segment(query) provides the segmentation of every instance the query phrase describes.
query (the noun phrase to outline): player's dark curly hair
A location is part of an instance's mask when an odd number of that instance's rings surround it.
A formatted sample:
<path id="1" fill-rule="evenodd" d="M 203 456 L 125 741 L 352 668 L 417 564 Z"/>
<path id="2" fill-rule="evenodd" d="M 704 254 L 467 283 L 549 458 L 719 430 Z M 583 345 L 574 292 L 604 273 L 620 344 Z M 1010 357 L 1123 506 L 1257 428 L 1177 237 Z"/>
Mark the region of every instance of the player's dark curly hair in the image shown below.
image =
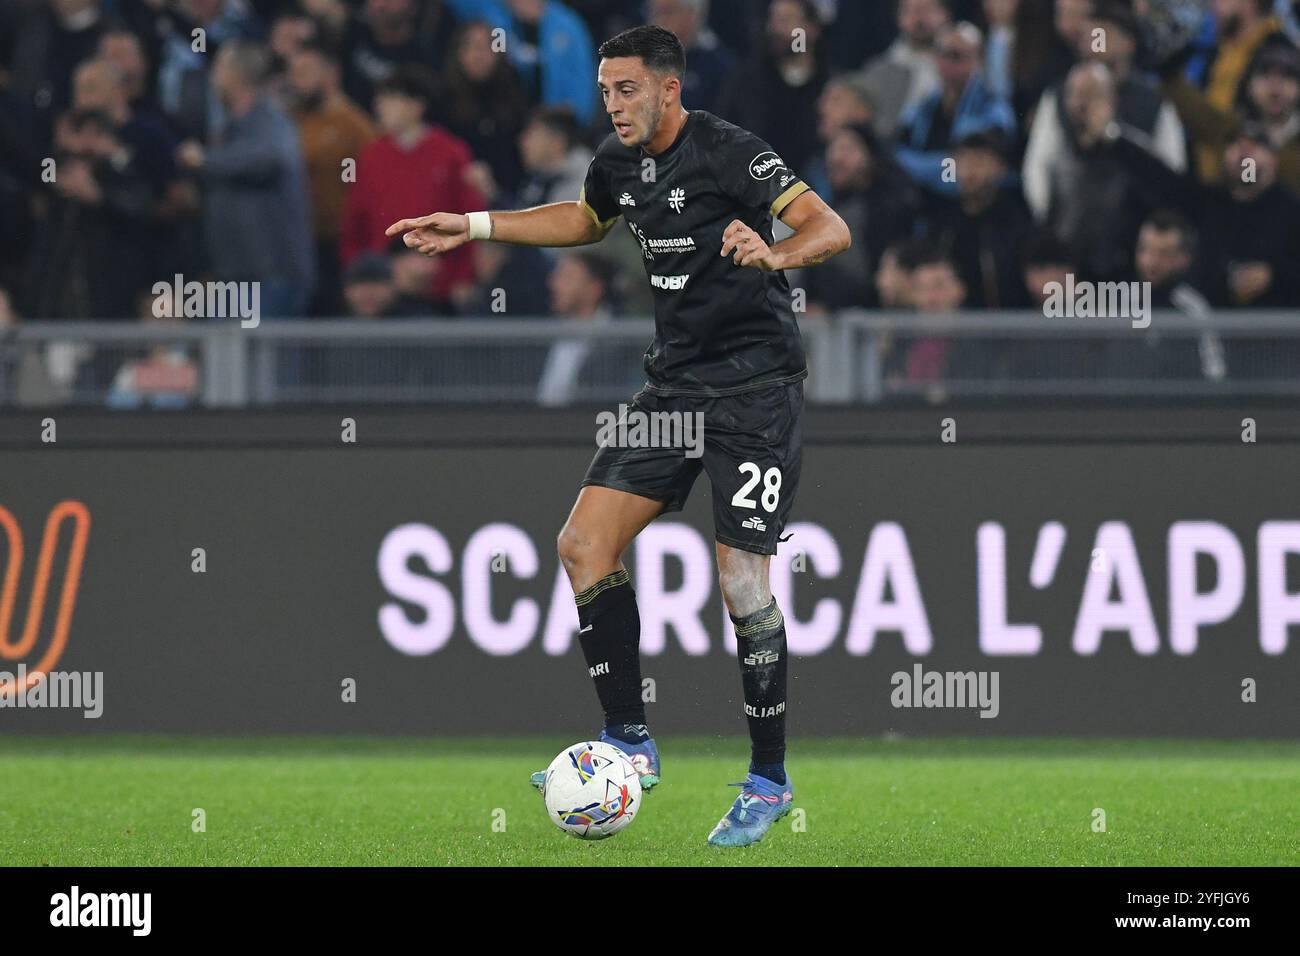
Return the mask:
<path id="1" fill-rule="evenodd" d="M 686 56 L 684 47 L 675 34 L 661 27 L 647 25 L 631 28 L 603 42 L 596 52 L 603 59 L 630 57 L 640 57 L 648 68 L 658 73 L 668 73 L 680 78 L 685 72 Z"/>

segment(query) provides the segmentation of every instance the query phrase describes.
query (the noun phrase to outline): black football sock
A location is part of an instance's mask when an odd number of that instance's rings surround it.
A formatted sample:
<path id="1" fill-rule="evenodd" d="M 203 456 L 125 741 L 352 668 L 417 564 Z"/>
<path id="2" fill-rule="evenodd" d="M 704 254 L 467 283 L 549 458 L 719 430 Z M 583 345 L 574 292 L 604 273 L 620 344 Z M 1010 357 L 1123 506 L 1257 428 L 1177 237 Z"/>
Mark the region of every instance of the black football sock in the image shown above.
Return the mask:
<path id="1" fill-rule="evenodd" d="M 634 590 L 630 584 L 627 569 L 622 569 L 605 577 L 575 596 L 580 624 L 579 640 L 604 713 L 606 727 L 615 726 L 622 732 L 625 725 L 644 725 L 646 721 L 642 693 L 639 655 L 640 621 Z"/>
<path id="2" fill-rule="evenodd" d="M 745 708 L 751 741 L 751 770 L 780 784 L 787 782 L 784 771 L 786 710 L 787 650 L 783 616 L 774 598 L 767 607 L 740 618 L 733 617 L 737 641 L 737 652 L 741 670 Z"/>

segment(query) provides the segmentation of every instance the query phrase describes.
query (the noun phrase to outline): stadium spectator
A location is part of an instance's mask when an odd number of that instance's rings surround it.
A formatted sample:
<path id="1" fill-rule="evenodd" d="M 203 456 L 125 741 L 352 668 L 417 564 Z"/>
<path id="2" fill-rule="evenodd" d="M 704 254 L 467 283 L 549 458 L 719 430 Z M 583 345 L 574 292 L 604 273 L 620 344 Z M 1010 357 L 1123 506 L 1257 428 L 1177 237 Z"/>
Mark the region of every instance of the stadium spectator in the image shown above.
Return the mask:
<path id="1" fill-rule="evenodd" d="M 1076 261 L 1066 246 L 1047 230 L 1037 230 L 1026 239 L 1022 250 L 1021 271 L 1023 286 L 1031 308 L 1036 311 L 1042 311 L 1050 295 L 1049 289 L 1054 286 L 1064 286 L 1069 275 L 1077 275 L 1079 271 Z"/>
<path id="2" fill-rule="evenodd" d="M 1187 168 L 1185 133 L 1175 107 L 1164 100 L 1157 85 L 1147 75 L 1136 70 L 1135 63 L 1140 41 L 1138 21 L 1130 9 L 1120 0 L 1109 0 L 1098 4 L 1089 24 L 1089 40 L 1080 52 L 1080 59 L 1100 61 L 1109 69 L 1116 85 L 1117 105 L 1117 121 L 1130 128 L 1130 135 L 1139 134 L 1151 140 L 1149 150 L 1160 158 L 1173 170 L 1181 172 Z"/>
<path id="3" fill-rule="evenodd" d="M 874 277 L 877 302 L 883 310 L 902 310 L 911 308 L 912 304 L 910 292 L 911 265 L 917 245 L 916 241 L 900 239 L 887 246 L 882 253 Z"/>
<path id="4" fill-rule="evenodd" d="M 427 375 L 435 349 L 412 347 L 399 343 L 386 343 L 380 347 L 308 349 L 309 380 L 322 373 L 325 381 L 344 387 L 380 388 L 419 384 Z M 395 282 L 393 266 L 389 256 L 382 252 L 365 252 L 354 259 L 344 274 L 343 295 L 347 317 L 354 320 L 379 321 L 410 317 L 413 313 L 405 309 Z"/>
<path id="5" fill-rule="evenodd" d="M 268 44 L 280 68 L 287 69 L 298 51 L 309 45 L 321 43 L 320 28 L 316 20 L 300 10 L 291 9 L 276 18 L 272 23 L 268 40 Z"/>
<path id="6" fill-rule="evenodd" d="M 983 37 L 978 28 L 965 21 L 941 30 L 938 41 L 938 51 L 941 89 L 904 112 L 899 133 L 898 160 L 915 183 L 931 191 L 942 194 L 955 194 L 955 185 L 945 173 L 945 160 L 949 158 L 956 143 L 975 132 L 998 129 L 1009 137 L 1016 133 L 1016 119 L 1009 104 L 991 93 L 981 74 Z"/>
<path id="7" fill-rule="evenodd" d="M 22 407 L 51 405 L 65 397 L 52 380 L 44 356 L 38 347 L 30 346 L 25 348 L 17 343 L 14 338 L 20 319 L 12 298 L 5 288 L 0 287 L 0 407 L 15 405 Z"/>
<path id="8" fill-rule="evenodd" d="M 447 0 L 449 6 L 464 20 L 479 19 L 506 30 L 506 51 L 522 80 L 524 88 L 532 103 L 550 106 L 567 106 L 584 126 L 592 122 L 597 114 L 597 99 L 593 78 L 596 73 L 595 43 L 583 20 L 573 10 L 556 0 Z"/>
<path id="9" fill-rule="evenodd" d="M 1025 196 L 1037 222 L 1045 224 L 1068 246 L 1075 261 L 1088 279 L 1099 281 L 1121 278 L 1131 272 L 1131 252 L 1142 219 L 1153 201 L 1144 195 L 1149 175 L 1134 159 L 1146 155 L 1154 164 L 1174 175 L 1161 161 L 1134 144 L 1117 121 L 1117 94 L 1113 77 L 1104 65 L 1091 60 L 1074 66 L 1064 85 L 1064 148 L 1055 152 L 1049 164 L 1036 166 L 1032 135 L 1025 171 Z M 1053 122 L 1052 116 L 1039 116 L 1045 122 Z"/>
<path id="10" fill-rule="evenodd" d="M 367 252 L 356 257 L 346 270 L 343 285 L 343 293 L 347 316 L 352 318 L 375 319 L 394 316 L 399 293 L 394 282 L 392 265 L 387 255 L 375 252 Z"/>
<path id="11" fill-rule="evenodd" d="M 98 58 L 109 62 L 116 68 L 125 87 L 131 116 L 127 138 L 168 145 L 167 156 L 155 156 L 153 176 L 165 183 L 160 203 L 156 208 L 156 215 L 163 228 L 156 270 L 162 274 L 178 271 L 185 272 L 198 257 L 200 242 L 197 226 L 200 197 L 192 181 L 181 175 L 175 164 L 174 151 L 176 135 L 171 123 L 160 107 L 156 91 L 156 72 L 152 70 L 150 57 L 158 54 L 158 46 L 146 46 L 138 34 L 120 24 L 114 24 L 101 35 L 98 50 Z M 138 7 L 126 7 L 125 11 L 141 12 L 147 8 L 142 4 Z"/>
<path id="12" fill-rule="evenodd" d="M 886 359 L 886 383 L 889 391 L 925 394 L 932 402 L 941 400 L 947 394 L 941 383 L 948 376 L 955 349 L 952 339 L 927 335 L 910 335 L 897 340 Z M 966 289 L 950 257 L 936 246 L 929 245 L 919 248 L 908 258 L 908 299 L 918 315 L 945 317 L 957 313 L 965 303 Z"/>
<path id="13" fill-rule="evenodd" d="M 0 286 L 0 407 L 16 404 L 17 400 L 19 370 L 24 350 L 12 341 L 18 320 L 7 291 Z"/>
<path id="14" fill-rule="evenodd" d="M 1196 258 L 1197 237 L 1195 228 L 1187 218 L 1176 211 L 1160 210 L 1147 219 L 1140 230 L 1134 260 L 1136 281 L 1150 284 L 1152 308 L 1172 309 L 1197 322 L 1208 323 L 1213 315 L 1208 299 L 1193 285 L 1191 277 Z M 1112 338 L 1107 343 L 1107 375 L 1117 379 L 1140 382 L 1159 378 L 1184 380 L 1202 378 L 1211 381 L 1222 381 L 1227 373 L 1224 344 L 1217 334 L 1208 330 L 1197 336 L 1161 336 L 1158 323 L 1154 322 L 1141 335 Z"/>
<path id="15" fill-rule="evenodd" d="M 568 110 L 542 107 L 533 113 L 520 135 L 519 149 L 526 175 L 519 194 L 519 204 L 526 207 L 577 199 L 583 187 L 592 152 L 580 143 L 577 122 Z"/>
<path id="16" fill-rule="evenodd" d="M 941 89 L 936 50 L 938 34 L 950 21 L 950 13 L 944 0 L 899 0 L 897 17 L 898 37 L 886 51 L 865 65 L 863 79 L 876 104 L 874 123 L 877 131 L 883 137 L 893 137 L 904 112 L 919 105 Z"/>
<path id="17" fill-rule="evenodd" d="M 825 151 L 836 132 L 847 126 L 869 124 L 874 121 L 875 109 L 872 95 L 859 74 L 844 74 L 829 79 L 817 103 L 819 143 L 823 151 L 811 159 L 803 171 L 803 179 L 820 195 L 828 194 L 832 188 L 827 177 Z"/>
<path id="18" fill-rule="evenodd" d="M 855 240 L 850 250 L 818 268 L 802 273 L 797 281 L 807 292 L 809 311 L 820 312 L 848 308 L 861 308 L 878 304 L 874 279 L 884 250 L 911 226 L 913 188 L 893 162 L 892 151 L 879 141 L 869 124 L 847 125 L 832 133 L 826 159 L 830 191 L 826 198 L 846 222 Z"/>
<path id="19" fill-rule="evenodd" d="M 322 45 L 307 43 L 290 55 L 287 91 L 297 126 L 311 194 L 317 282 L 313 314 L 331 314 L 339 308 L 340 276 L 338 241 L 346 194 L 354 177 L 347 174 L 376 135 L 376 130 L 368 115 L 342 93 L 339 64 Z"/>
<path id="20" fill-rule="evenodd" d="M 509 197 L 516 196 L 523 175 L 517 145 L 526 112 L 525 99 L 516 74 L 508 58 L 494 52 L 490 26 L 482 21 L 472 21 L 459 29 L 452 43 L 452 53 L 440 77 L 434 118 L 455 135 L 466 142 L 475 158 L 471 176 L 478 189 L 496 205 L 510 205 Z"/>
<path id="21" fill-rule="evenodd" d="M 143 354 L 124 360 L 113 376 L 106 397 L 107 407 L 121 409 L 153 408 L 158 409 L 181 409 L 193 405 L 198 398 L 200 377 L 199 366 L 189 348 L 182 344 L 160 342 L 142 350 Z M 154 326 L 183 323 L 185 319 L 172 294 L 158 297 L 144 293 L 136 298 L 137 318 L 144 324 Z"/>
<path id="22" fill-rule="evenodd" d="M 469 176 L 472 157 L 465 143 L 425 118 L 430 95 L 430 82 L 425 72 L 405 66 L 379 85 L 375 97 L 382 136 L 365 149 L 358 162 L 356 182 L 348 190 L 340 230 L 340 257 L 345 266 L 364 251 L 383 252 L 390 243 L 384 232 L 389 225 L 419 209 L 464 213 L 482 208 L 486 203 Z M 473 264 L 468 246 L 446 256 L 435 280 L 434 299 L 440 302 L 448 301 L 455 287 L 473 282 Z"/>
<path id="23" fill-rule="evenodd" d="M 1273 0 L 1211 0 L 1210 5 L 1215 18 L 1217 41 L 1210 55 L 1201 85 L 1206 105 L 1222 114 L 1230 112 L 1236 104 L 1243 80 L 1257 51 L 1272 38 L 1280 38 L 1280 25 L 1272 15 Z M 1223 180 L 1223 142 L 1207 137 L 1198 139 L 1194 144 L 1194 170 L 1204 184 L 1212 185 Z M 1181 58 L 1175 57 L 1166 63 L 1164 72 L 1167 78 L 1181 68 Z"/>
<path id="24" fill-rule="evenodd" d="M 21 116 L 31 131 L 30 144 L 43 154 L 48 154 L 55 117 L 69 106 L 71 99 L 71 78 L 77 65 L 94 54 L 104 27 L 102 0 L 49 0 L 34 8 L 12 39 L 7 83 L 21 111 Z"/>
<path id="25" fill-rule="evenodd" d="M 455 314 L 450 302 L 435 302 L 432 293 L 440 264 L 438 259 L 424 255 L 407 247 L 399 236 L 391 244 L 388 260 L 396 297 L 391 310 L 395 316 L 429 318 Z"/>
<path id="26" fill-rule="evenodd" d="M 1053 15 L 1053 24 L 1056 36 L 1060 44 L 1059 50 L 1065 53 L 1070 59 L 1067 69 L 1089 38 L 1088 26 L 1094 10 L 1095 0 L 1055 0 Z"/>
<path id="27" fill-rule="evenodd" d="M 720 95 L 736 64 L 735 55 L 721 44 L 716 34 L 709 28 L 707 20 L 708 0 L 650 0 L 647 4 L 647 19 L 649 23 L 668 29 L 676 35 L 685 47 L 687 67 L 683 80 L 683 101 L 689 109 L 702 109 L 716 114 Z"/>
<path id="28" fill-rule="evenodd" d="M 495 316 L 533 317 L 544 313 L 539 305 L 548 301 L 547 280 L 553 264 L 541 250 L 534 247 L 512 247 L 496 243 L 473 243 L 474 283 L 454 289 L 452 299 L 457 314 L 477 318 Z"/>
<path id="29" fill-rule="evenodd" d="M 154 79 L 145 45 L 137 34 L 122 26 L 111 26 L 101 35 L 97 50 L 99 57 L 108 61 L 117 69 L 127 90 L 128 98 L 133 114 L 148 117 L 151 122 L 163 123 L 163 117 L 158 105 L 154 87 Z"/>
<path id="30" fill-rule="evenodd" d="M 28 315 L 34 318 L 65 319 L 123 319 L 133 315 L 134 294 L 148 280 L 153 247 L 149 240 L 156 194 L 144 169 L 130 155 L 116 135 L 116 125 L 107 114 L 95 112 L 65 113 L 56 124 L 54 179 L 42 199 L 43 209 L 32 250 Z"/>
<path id="31" fill-rule="evenodd" d="M 1106 359 L 1106 342 L 1096 337 L 1074 338 L 1052 335 L 1023 337 L 1004 341 L 1006 376 L 1016 380 L 1034 381 L 1095 379 L 1104 372 Z M 1022 253 L 1021 272 L 1025 294 L 1033 310 L 1047 316 L 1047 303 L 1055 289 L 1064 289 L 1071 278 L 1080 276 L 1080 266 L 1068 248 L 1048 231 L 1039 229 L 1032 233 L 1025 241 Z"/>
<path id="32" fill-rule="evenodd" d="M 1073 60 L 1074 51 L 1066 48 L 1053 23 L 1053 7 L 1042 0 L 983 0 L 983 10 L 987 27 L 985 58 L 985 77 L 994 95 L 1011 103 L 1018 116 L 1027 117 L 1031 115 L 1046 88 L 1061 79 Z"/>
<path id="33" fill-rule="evenodd" d="M 183 137 L 203 139 L 222 121 L 220 100 L 211 81 L 210 72 L 221 46 L 230 41 L 252 41 L 260 38 L 262 31 L 260 22 L 244 0 L 182 0 L 157 11 L 156 28 L 162 36 L 158 74 L 159 104 Z"/>
<path id="34" fill-rule="evenodd" d="M 876 107 L 873 95 L 865 82 L 858 74 L 843 74 L 829 80 L 817 102 L 818 134 L 822 144 L 828 144 L 833 134 L 844 127 L 865 124 L 873 124 L 876 116 Z"/>
<path id="35" fill-rule="evenodd" d="M 147 178 L 157 197 L 163 196 L 178 176 L 173 154 L 176 146 L 176 139 L 159 117 L 141 113 L 132 105 L 132 81 L 113 63 L 103 56 L 85 60 L 73 74 L 73 110 L 102 113 L 113 123 L 113 134 L 126 152 L 117 158 L 118 163 L 129 162 Z"/>
<path id="36" fill-rule="evenodd" d="M 1238 176 L 1227 179 L 1227 187 L 1212 191 L 1201 220 L 1213 226 L 1206 229 L 1207 265 L 1211 280 L 1223 290 L 1222 299 L 1230 306 L 1261 308 L 1293 308 L 1300 304 L 1300 200 L 1278 183 L 1278 156 L 1264 128 L 1249 124 L 1229 143 L 1225 153 L 1225 168 L 1243 171 Z"/>
<path id="37" fill-rule="evenodd" d="M 197 174 L 205 191 L 204 221 L 210 270 L 218 281 L 259 281 L 262 318 L 301 317 L 311 297 L 314 270 L 310 197 L 297 132 L 291 118 L 263 92 L 270 70 L 270 54 L 264 47 L 244 40 L 224 43 L 214 63 L 212 80 L 226 119 L 207 148 L 193 139 L 180 144 L 177 161 Z"/>
<path id="38" fill-rule="evenodd" d="M 1300 195 L 1300 52 L 1287 43 L 1270 44 L 1260 51 L 1251 67 L 1239 99 L 1227 111 L 1216 108 L 1204 93 L 1182 76 L 1166 78 L 1164 87 L 1195 143 L 1216 146 L 1221 157 L 1227 142 L 1244 123 L 1252 120 L 1262 124 L 1279 157 L 1279 179 L 1294 192 Z M 1220 161 L 1214 182 L 1221 182 L 1224 170 Z"/>
<path id="39" fill-rule="evenodd" d="M 568 254 L 559 260 L 548 281 L 552 315 L 592 323 L 607 323 L 612 315 L 611 295 L 613 291 L 614 271 L 606 260 L 594 253 L 580 252 Z M 588 378 L 595 369 L 588 368 L 599 351 L 592 339 L 575 337 L 557 340 L 549 350 L 538 386 L 537 403 L 543 406 L 560 406 L 570 404 L 577 394 L 580 379 Z"/>
<path id="40" fill-rule="evenodd" d="M 366 0 L 358 15 L 347 17 L 343 41 L 344 88 L 350 98 L 365 108 L 373 108 L 376 91 L 402 67 L 420 67 L 431 70 L 438 64 L 452 20 L 439 3 L 428 7 L 432 22 L 421 23 L 417 0 Z"/>
<path id="41" fill-rule="evenodd" d="M 822 29 L 817 7 L 809 0 L 772 0 L 765 28 L 765 40 L 758 54 L 737 72 L 719 104 L 719 116 L 752 132 L 768 143 L 790 168 L 801 171 L 815 154 L 817 147 L 817 101 L 830 74 L 817 49 Z"/>
<path id="42" fill-rule="evenodd" d="M 1007 156 L 1009 145 L 998 130 L 971 134 L 958 142 L 955 154 L 958 195 L 953 199 L 930 198 L 919 232 L 949 252 L 968 292 L 966 306 L 974 308 L 1013 308 L 1025 305 L 1020 274 L 1021 249 L 1032 227 L 1032 219 L 1015 181 L 1009 174 Z"/>

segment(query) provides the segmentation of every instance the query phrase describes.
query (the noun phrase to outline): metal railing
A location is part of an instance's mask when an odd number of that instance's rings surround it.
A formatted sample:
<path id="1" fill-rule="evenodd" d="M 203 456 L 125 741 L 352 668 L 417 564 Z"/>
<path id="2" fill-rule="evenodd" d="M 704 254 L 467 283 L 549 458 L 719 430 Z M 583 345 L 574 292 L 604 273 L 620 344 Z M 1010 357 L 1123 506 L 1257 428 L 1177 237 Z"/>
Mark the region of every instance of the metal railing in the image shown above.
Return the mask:
<path id="1" fill-rule="evenodd" d="M 640 360 L 654 330 L 649 318 L 593 323 L 560 319 L 484 319 L 267 321 L 252 329 L 232 321 L 148 322 L 25 322 L 0 332 L 0 405 L 108 405 L 114 407 L 229 407 L 348 402 L 395 404 L 489 402 L 554 405 L 624 401 L 644 380 Z M 1202 320 L 1173 312 L 1156 312 L 1146 330 L 1120 319 L 1059 319 L 1037 313 L 969 312 L 937 316 L 860 311 L 799 319 L 812 373 L 807 386 L 809 399 L 829 404 L 971 397 L 1300 396 L 1300 312 L 1224 312 Z"/>

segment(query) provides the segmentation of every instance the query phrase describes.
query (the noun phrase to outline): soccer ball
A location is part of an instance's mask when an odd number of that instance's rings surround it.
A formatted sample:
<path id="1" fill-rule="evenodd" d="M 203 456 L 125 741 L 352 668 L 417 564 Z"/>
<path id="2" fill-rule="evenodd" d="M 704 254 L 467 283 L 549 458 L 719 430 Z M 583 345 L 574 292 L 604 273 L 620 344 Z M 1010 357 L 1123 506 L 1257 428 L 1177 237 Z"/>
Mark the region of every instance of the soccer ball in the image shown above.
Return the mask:
<path id="1" fill-rule="evenodd" d="M 552 821 L 566 833 L 582 839 L 602 839 L 614 835 L 632 822 L 641 802 L 640 776 L 624 752 L 606 742 L 588 741 L 568 746 L 552 761 L 546 772 L 543 793 L 545 805 Z"/>

